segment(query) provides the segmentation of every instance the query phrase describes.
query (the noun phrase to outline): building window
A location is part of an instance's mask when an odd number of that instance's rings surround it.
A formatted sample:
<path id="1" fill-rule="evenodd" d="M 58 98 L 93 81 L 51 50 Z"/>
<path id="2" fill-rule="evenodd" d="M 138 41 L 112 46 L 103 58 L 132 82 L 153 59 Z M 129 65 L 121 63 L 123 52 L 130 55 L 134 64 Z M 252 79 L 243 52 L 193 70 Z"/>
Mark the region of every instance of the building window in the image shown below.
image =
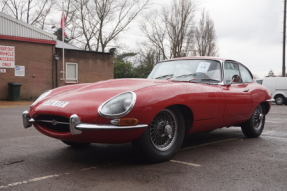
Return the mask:
<path id="1" fill-rule="evenodd" d="M 71 63 L 67 62 L 66 65 L 66 83 L 77 83 L 78 81 L 78 64 L 76 63 Z"/>

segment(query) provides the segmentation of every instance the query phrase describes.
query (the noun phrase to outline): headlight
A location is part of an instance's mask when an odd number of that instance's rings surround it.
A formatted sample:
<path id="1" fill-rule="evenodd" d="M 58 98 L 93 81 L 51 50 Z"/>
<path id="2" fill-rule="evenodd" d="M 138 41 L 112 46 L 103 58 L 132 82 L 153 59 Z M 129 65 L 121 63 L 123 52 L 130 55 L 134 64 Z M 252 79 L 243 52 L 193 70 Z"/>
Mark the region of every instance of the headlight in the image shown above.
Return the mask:
<path id="1" fill-rule="evenodd" d="M 52 90 L 47 90 L 49 91 L 46 91 L 37 98 L 36 101 L 29 107 L 32 107 L 42 100 L 52 92 Z"/>
<path id="2" fill-rule="evenodd" d="M 120 94 L 108 100 L 99 106 L 98 112 L 102 117 L 111 118 L 116 118 L 121 117 L 129 113 L 132 109 L 135 104 L 136 98 L 136 94 L 133 92 L 127 92 Z"/>

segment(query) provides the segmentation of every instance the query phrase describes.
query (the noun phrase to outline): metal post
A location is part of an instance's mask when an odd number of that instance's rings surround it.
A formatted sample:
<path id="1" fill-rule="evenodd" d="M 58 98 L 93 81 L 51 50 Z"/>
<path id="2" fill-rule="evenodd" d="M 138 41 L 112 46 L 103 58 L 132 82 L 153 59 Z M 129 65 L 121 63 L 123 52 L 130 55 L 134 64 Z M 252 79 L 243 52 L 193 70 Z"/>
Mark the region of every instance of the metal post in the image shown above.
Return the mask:
<path id="1" fill-rule="evenodd" d="M 284 12 L 283 27 L 283 56 L 282 71 L 282 77 L 285 77 L 286 76 L 285 65 L 285 47 L 286 41 L 285 43 L 286 35 L 286 0 L 284 0 Z"/>
<path id="2" fill-rule="evenodd" d="M 63 70 L 62 68 L 63 75 L 62 79 L 65 80 L 65 56 L 64 52 L 65 54 L 64 45 L 64 39 L 65 35 L 64 37 L 65 29 L 65 18 L 61 18 L 63 19 L 62 34 L 62 45 L 63 43 L 62 52 L 62 56 Z M 64 13 L 64 2 L 62 2 L 62 13 L 62 17 L 66 17 L 63 15 Z"/>

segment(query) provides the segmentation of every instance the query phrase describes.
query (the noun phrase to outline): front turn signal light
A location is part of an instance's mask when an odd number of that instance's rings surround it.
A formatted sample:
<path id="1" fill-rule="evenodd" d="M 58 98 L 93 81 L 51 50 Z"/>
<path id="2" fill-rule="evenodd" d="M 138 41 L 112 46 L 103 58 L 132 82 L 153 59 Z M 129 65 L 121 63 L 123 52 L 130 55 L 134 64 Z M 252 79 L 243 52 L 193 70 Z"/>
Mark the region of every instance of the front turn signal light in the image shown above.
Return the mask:
<path id="1" fill-rule="evenodd" d="M 114 119 L 110 121 L 111 124 L 119 126 L 131 126 L 136 125 L 138 124 L 138 120 L 134 118 L 122 118 L 118 119 Z"/>

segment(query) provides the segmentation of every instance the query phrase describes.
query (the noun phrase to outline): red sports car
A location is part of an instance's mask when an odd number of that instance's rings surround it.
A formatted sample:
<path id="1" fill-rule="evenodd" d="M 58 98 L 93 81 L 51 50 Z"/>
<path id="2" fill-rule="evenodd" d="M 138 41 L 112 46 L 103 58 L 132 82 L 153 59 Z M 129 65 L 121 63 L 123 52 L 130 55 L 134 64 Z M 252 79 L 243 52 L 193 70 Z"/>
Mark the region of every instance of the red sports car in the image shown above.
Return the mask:
<path id="1" fill-rule="evenodd" d="M 187 57 L 167 60 L 159 62 L 153 69 L 147 79 L 114 79 L 95 83 L 71 85 L 58 88 L 44 92 L 31 106 L 29 111 L 23 111 L 23 124 L 25 128 L 31 127 L 32 123 L 36 129 L 46 135 L 58 139 L 71 146 L 85 146 L 91 143 L 121 143 L 132 142 L 133 146 L 150 162 L 160 162 L 170 160 L 180 148 L 186 134 L 191 133 L 211 131 L 218 128 L 232 126 L 240 126 L 245 137 L 258 137 L 263 131 L 265 120 L 265 115 L 269 112 L 271 105 L 271 96 L 268 90 L 254 81 L 251 72 L 242 64 L 233 60 L 208 57 Z"/>

